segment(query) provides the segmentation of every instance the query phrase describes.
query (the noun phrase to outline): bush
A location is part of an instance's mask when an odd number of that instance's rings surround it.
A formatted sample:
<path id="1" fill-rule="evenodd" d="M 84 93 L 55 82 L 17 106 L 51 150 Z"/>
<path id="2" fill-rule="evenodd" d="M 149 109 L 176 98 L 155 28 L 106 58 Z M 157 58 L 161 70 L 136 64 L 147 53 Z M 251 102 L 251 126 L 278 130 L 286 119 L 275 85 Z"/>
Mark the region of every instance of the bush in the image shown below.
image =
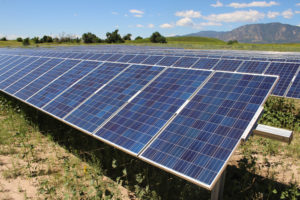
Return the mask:
<path id="1" fill-rule="evenodd" d="M 111 32 L 107 32 L 106 35 L 107 37 L 106 42 L 109 43 L 124 43 L 124 40 L 123 40 L 118 32 L 119 31 L 117 28 L 116 30 L 110 33 Z"/>
<path id="2" fill-rule="evenodd" d="M 82 35 L 82 39 L 84 43 L 94 43 L 101 42 L 101 39 L 100 39 L 94 34 L 90 32 L 86 33 L 85 33 Z"/>
<path id="3" fill-rule="evenodd" d="M 22 43 L 25 47 L 26 46 L 30 45 L 30 39 L 29 38 L 25 38 Z"/>
<path id="4" fill-rule="evenodd" d="M 150 40 L 152 43 L 167 43 L 166 38 L 163 36 L 158 32 L 155 32 L 151 35 Z"/>
<path id="5" fill-rule="evenodd" d="M 52 43 L 53 42 L 53 38 L 50 36 L 44 35 L 43 38 L 40 39 L 40 43 L 45 43 L 43 42 Z"/>
<path id="6" fill-rule="evenodd" d="M 7 41 L 6 37 L 2 37 L 0 40 L 1 41 Z"/>
<path id="7" fill-rule="evenodd" d="M 24 40 L 20 37 L 19 37 L 15 40 L 18 42 L 22 42 Z"/>
<path id="8" fill-rule="evenodd" d="M 34 37 L 33 36 L 32 41 L 36 44 L 40 43 L 40 41 L 39 37 Z"/>
<path id="9" fill-rule="evenodd" d="M 139 40 L 144 39 L 140 36 L 138 36 L 134 39 L 137 40 Z"/>
<path id="10" fill-rule="evenodd" d="M 236 40 L 230 40 L 226 43 L 229 45 L 238 44 L 238 41 Z"/>
<path id="11" fill-rule="evenodd" d="M 131 36 L 133 35 L 129 33 L 123 37 L 123 40 L 131 40 Z"/>

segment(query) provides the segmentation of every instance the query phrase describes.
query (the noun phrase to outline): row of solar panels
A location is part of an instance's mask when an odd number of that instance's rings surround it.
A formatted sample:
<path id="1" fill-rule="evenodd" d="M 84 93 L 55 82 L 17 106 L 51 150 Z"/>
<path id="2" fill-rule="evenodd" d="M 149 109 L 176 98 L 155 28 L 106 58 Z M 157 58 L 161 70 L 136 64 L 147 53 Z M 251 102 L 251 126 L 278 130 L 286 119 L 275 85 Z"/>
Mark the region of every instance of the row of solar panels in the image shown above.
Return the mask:
<path id="1" fill-rule="evenodd" d="M 21 49 L 17 49 L 13 51 L 9 50 L 10 53 L 23 55 L 36 56 L 50 56 L 59 57 L 61 56 L 65 58 L 78 58 L 92 56 L 95 54 L 128 54 L 149 55 L 172 56 L 178 56 L 195 57 L 214 58 L 221 59 L 219 58 L 226 59 L 251 60 L 264 61 L 292 62 L 300 63 L 299 56 L 292 56 L 294 57 L 283 55 L 279 55 L 259 56 L 255 54 L 251 56 L 251 53 L 245 54 L 236 54 L 238 53 L 225 54 L 225 55 L 214 52 L 192 51 L 184 50 L 178 51 L 170 51 L 162 50 L 164 51 L 152 50 L 153 49 L 143 51 L 131 50 L 132 51 L 126 50 L 121 50 L 115 49 L 111 50 L 103 49 L 95 51 L 91 51 L 88 49 L 85 51 L 70 51 L 68 48 L 67 50 L 55 51 L 46 49 L 42 50 L 38 50 L 34 49 L 29 51 L 25 51 Z M 7 49 L 2 50 L 3 53 L 7 52 Z M 0 52 L 1 54 L 1 49 Z"/>
<path id="2" fill-rule="evenodd" d="M 187 68 L 207 69 L 210 70 L 224 71 L 239 72 L 255 74 L 278 75 L 280 78 L 272 94 L 278 96 L 294 98 L 300 98 L 300 63 L 276 62 L 259 61 L 237 60 L 207 58 L 185 57 L 172 56 L 152 55 L 153 56 L 134 54 L 96 54 L 74 53 L 65 53 L 47 52 L 45 56 L 44 53 L 35 54 L 34 56 L 42 56 L 62 58 L 69 58 L 87 60 L 108 61 L 112 62 L 136 64 L 154 65 L 163 66 L 169 66 Z M 10 58 L 8 55 L 6 59 Z"/>
<path id="3" fill-rule="evenodd" d="M 212 189 L 232 153 L 239 143 L 243 134 L 248 134 L 255 122 L 256 117 L 262 112 L 261 107 L 278 80 L 277 76 L 256 75 L 206 70 L 131 64 L 39 57 L 15 56 L 9 59 L 5 56 L 0 56 L 0 90 L 78 129 L 141 159 L 208 189 Z"/>

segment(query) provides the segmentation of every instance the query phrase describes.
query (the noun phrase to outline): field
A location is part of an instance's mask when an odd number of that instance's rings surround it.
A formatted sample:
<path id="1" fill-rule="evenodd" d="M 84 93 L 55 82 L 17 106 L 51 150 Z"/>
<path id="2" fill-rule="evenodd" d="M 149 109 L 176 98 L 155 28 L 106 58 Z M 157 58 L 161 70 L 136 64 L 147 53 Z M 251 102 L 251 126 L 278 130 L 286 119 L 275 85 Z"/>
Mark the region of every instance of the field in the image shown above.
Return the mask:
<path id="1" fill-rule="evenodd" d="M 217 39 L 201 37 L 167 37 L 168 44 L 157 44 L 151 43 L 149 39 L 145 39 L 134 41 L 126 41 L 126 45 L 145 45 L 150 46 L 148 45 L 156 46 L 173 47 L 191 49 L 212 49 L 235 50 L 247 50 L 270 51 L 293 52 L 300 52 L 300 44 L 253 44 L 241 43 L 230 45 L 223 41 Z M 27 47 L 46 47 L 61 46 L 84 45 L 83 43 L 78 43 L 80 44 L 74 43 L 45 43 L 35 44 L 31 41 L 31 45 Z M 0 41 L 0 47 L 23 47 L 21 42 L 14 41 Z M 94 43 L 94 45 L 105 44 L 107 43 Z"/>
<path id="2" fill-rule="evenodd" d="M 76 130 L 40 112 L 1 93 L 0 101 L 0 199 L 197 199 L 210 199 L 210 192 L 149 165 Z M 268 108 L 275 106 L 274 112 L 262 117 L 262 123 L 278 125 L 295 129 L 294 139 L 290 145 L 254 136 L 241 146 L 232 158 L 228 167 L 226 177 L 224 199 L 297 199 L 300 195 L 299 187 L 300 179 L 300 154 L 299 113 L 300 101 L 294 101 L 281 98 L 270 97 L 266 105 Z M 276 116 L 283 108 L 285 113 L 280 118 Z M 290 114 L 289 120 L 284 119 Z"/>

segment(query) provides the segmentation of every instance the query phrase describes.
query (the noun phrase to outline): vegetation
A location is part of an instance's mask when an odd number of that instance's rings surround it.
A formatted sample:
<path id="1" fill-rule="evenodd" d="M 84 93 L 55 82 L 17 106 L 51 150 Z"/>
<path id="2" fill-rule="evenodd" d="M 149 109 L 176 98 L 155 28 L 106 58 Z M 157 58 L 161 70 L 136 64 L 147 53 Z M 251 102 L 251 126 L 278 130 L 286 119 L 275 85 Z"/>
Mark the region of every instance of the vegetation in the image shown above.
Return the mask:
<path id="1" fill-rule="evenodd" d="M 89 33 L 85 33 L 82 35 L 82 39 L 84 43 L 95 43 L 100 42 L 100 40 L 95 34 L 88 32 Z"/>
<path id="2" fill-rule="evenodd" d="M 0 37 L 0 41 L 7 41 L 6 37 L 2 37 L 1 39 Z"/>
<path id="3" fill-rule="evenodd" d="M 19 37 L 15 40 L 18 42 L 22 42 L 24 40 L 20 37 Z"/>
<path id="4" fill-rule="evenodd" d="M 158 32 L 154 32 L 150 37 L 150 41 L 153 43 L 167 43 L 167 41 L 165 37 L 163 36 Z"/>
<path id="5" fill-rule="evenodd" d="M 229 45 L 238 44 L 238 41 L 236 40 L 230 40 L 226 43 Z"/>
<path id="6" fill-rule="evenodd" d="M 119 31 L 117 28 L 116 30 L 110 33 L 111 32 L 107 32 L 106 35 L 107 39 L 106 37 L 106 42 L 109 43 L 124 43 L 124 39 L 122 38 L 118 32 Z"/>
<path id="7" fill-rule="evenodd" d="M 124 36 L 123 35 L 123 40 L 129 40 L 130 42 L 132 34 L 129 33 L 127 34 Z"/>
<path id="8" fill-rule="evenodd" d="M 140 36 L 138 36 L 134 39 L 137 40 L 141 40 L 144 39 Z"/>
<path id="9" fill-rule="evenodd" d="M 25 38 L 25 40 L 24 38 L 22 42 L 23 46 L 27 46 L 30 45 L 30 39 L 29 38 Z"/>

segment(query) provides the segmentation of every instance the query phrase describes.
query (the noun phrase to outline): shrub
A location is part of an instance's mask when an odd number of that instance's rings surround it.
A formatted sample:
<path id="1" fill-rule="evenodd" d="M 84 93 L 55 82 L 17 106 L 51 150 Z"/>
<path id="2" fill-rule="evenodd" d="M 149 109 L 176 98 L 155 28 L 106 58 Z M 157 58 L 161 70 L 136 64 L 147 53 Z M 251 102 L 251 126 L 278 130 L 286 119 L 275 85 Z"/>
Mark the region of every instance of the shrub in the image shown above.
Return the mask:
<path id="1" fill-rule="evenodd" d="M 123 37 L 123 40 L 131 40 L 131 36 L 133 35 L 129 33 Z"/>
<path id="2" fill-rule="evenodd" d="M 230 40 L 226 43 L 229 45 L 238 44 L 238 41 L 236 40 Z"/>
<path id="3" fill-rule="evenodd" d="M 111 43 L 124 43 L 124 41 L 118 32 L 119 31 L 117 28 L 116 30 L 110 33 L 111 32 L 107 32 L 106 34 L 107 38 L 106 37 L 106 42 Z"/>
<path id="4" fill-rule="evenodd" d="M 45 43 L 43 42 L 52 43 L 53 42 L 53 38 L 50 36 L 44 35 L 42 39 L 41 37 L 40 43 Z"/>
<path id="5" fill-rule="evenodd" d="M 39 37 L 34 37 L 33 36 L 32 41 L 37 44 L 41 42 L 40 41 Z"/>
<path id="6" fill-rule="evenodd" d="M 152 43 L 167 43 L 166 38 L 163 36 L 158 32 L 155 32 L 151 35 L 150 40 Z"/>
<path id="7" fill-rule="evenodd" d="M 25 40 L 24 38 L 22 43 L 25 47 L 26 46 L 30 45 L 30 39 L 29 38 L 25 38 Z"/>
<path id="8" fill-rule="evenodd" d="M 1 41 L 7 41 L 6 37 L 2 37 L 0 40 Z"/>
<path id="9" fill-rule="evenodd" d="M 137 40 L 139 40 L 144 39 L 140 36 L 138 36 L 134 39 Z"/>
<path id="10" fill-rule="evenodd" d="M 24 40 L 20 37 L 19 37 L 15 40 L 18 42 L 22 42 Z"/>
<path id="11" fill-rule="evenodd" d="M 82 36 L 82 39 L 84 43 L 95 43 L 100 42 L 100 39 L 94 34 L 90 32 L 86 33 L 85 32 Z"/>

